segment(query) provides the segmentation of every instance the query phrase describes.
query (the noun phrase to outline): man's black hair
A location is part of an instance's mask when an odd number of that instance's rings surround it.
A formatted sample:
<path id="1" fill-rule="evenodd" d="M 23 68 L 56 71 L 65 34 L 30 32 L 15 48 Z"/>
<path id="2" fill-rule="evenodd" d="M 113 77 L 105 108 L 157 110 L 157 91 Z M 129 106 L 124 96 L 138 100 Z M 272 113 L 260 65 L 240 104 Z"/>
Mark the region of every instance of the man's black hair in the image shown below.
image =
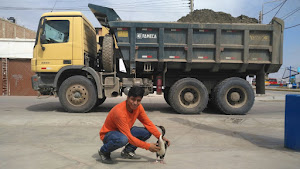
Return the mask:
<path id="1" fill-rule="evenodd" d="M 128 97 L 132 97 L 131 96 L 135 97 L 140 96 L 142 99 L 144 95 L 145 90 L 144 92 L 144 89 L 142 87 L 135 86 L 131 87 L 131 88 L 128 93 Z"/>

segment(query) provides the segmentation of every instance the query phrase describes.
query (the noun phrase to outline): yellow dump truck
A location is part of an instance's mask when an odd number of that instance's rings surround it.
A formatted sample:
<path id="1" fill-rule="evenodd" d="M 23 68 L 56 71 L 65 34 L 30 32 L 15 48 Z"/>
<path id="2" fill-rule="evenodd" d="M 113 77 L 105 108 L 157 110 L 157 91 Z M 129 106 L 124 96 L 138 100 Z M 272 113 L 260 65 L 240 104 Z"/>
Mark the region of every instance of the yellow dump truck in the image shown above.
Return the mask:
<path id="1" fill-rule="evenodd" d="M 209 102 L 225 114 L 245 114 L 250 110 L 254 102 L 254 92 L 249 83 L 245 80 L 247 76 L 257 76 L 256 87 L 257 93 L 264 93 L 265 73 L 277 72 L 282 64 L 282 54 L 284 22 L 275 17 L 269 25 L 257 24 L 180 23 L 168 22 L 131 22 L 123 21 L 113 9 L 95 5 L 89 3 L 89 7 L 105 31 L 97 40 L 95 28 L 80 12 L 53 12 L 43 14 L 39 23 L 34 50 L 34 56 L 32 60 L 32 71 L 37 72 L 32 78 L 32 87 L 43 95 L 55 94 L 67 112 L 87 112 L 104 102 L 107 97 L 116 97 L 128 92 L 131 86 L 139 86 L 145 88 L 145 96 L 152 93 L 163 94 L 166 101 L 177 113 L 190 114 L 197 114 L 204 110 Z M 123 63 L 126 71 L 121 71 L 119 68 Z"/>

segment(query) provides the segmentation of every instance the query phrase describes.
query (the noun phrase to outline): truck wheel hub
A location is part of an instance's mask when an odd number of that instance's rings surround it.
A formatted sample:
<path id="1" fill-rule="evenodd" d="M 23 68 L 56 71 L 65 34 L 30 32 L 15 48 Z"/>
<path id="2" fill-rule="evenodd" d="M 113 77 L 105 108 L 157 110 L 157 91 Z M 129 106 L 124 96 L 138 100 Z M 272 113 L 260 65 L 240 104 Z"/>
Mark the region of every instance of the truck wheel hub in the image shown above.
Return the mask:
<path id="1" fill-rule="evenodd" d="M 78 98 L 77 99 L 81 97 L 81 93 L 80 92 L 76 92 L 74 95 L 74 98 Z"/>
<path id="2" fill-rule="evenodd" d="M 240 94 L 237 92 L 232 92 L 231 95 L 231 100 L 236 102 L 240 100 Z"/>
<path id="3" fill-rule="evenodd" d="M 192 102 L 194 99 L 194 95 L 190 92 L 186 92 L 184 95 L 184 99 L 188 102 Z"/>
<path id="4" fill-rule="evenodd" d="M 73 105 L 74 106 L 80 106 L 85 104 L 88 100 L 88 92 L 84 86 L 80 85 L 72 85 L 74 86 L 70 86 L 67 91 L 66 95 L 69 103 Z"/>
<path id="5" fill-rule="evenodd" d="M 200 93 L 198 89 L 193 86 L 186 86 L 185 88 L 180 91 L 179 100 L 181 105 L 187 108 L 193 108 L 197 106 L 200 102 L 201 98 L 200 97 Z"/>
<path id="6" fill-rule="evenodd" d="M 226 102 L 227 100 L 228 105 L 234 108 L 238 108 L 243 106 L 247 103 L 247 99 L 248 99 L 246 90 L 243 87 L 239 86 L 233 86 L 225 93 L 228 93 L 224 96 L 226 97 Z"/>

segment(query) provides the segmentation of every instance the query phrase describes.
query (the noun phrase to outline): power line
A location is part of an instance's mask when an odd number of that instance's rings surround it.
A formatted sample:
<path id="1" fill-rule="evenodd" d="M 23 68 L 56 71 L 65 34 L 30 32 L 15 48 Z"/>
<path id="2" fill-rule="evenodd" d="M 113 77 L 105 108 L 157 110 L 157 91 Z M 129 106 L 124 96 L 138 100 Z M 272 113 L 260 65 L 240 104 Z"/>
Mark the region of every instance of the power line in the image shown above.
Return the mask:
<path id="1" fill-rule="evenodd" d="M 35 8 L 19 7 L 6 7 L 0 6 L 0 10 L 52 10 L 52 8 Z M 59 9 L 55 9 L 58 10 L 73 10 L 76 8 L 71 9 L 73 8 L 61 8 Z M 81 9 L 77 8 L 76 10 L 80 10 L 84 11 L 86 9 Z M 86 11 L 89 11 L 87 8 Z"/>
<path id="2" fill-rule="evenodd" d="M 285 0 L 282 5 L 281 5 L 279 9 L 274 16 L 275 17 L 276 16 L 283 6 L 287 1 L 288 0 Z"/>
<path id="3" fill-rule="evenodd" d="M 57 2 L 57 0 L 56 0 L 54 5 L 51 11 L 51 13 L 54 9 Z"/>
<path id="4" fill-rule="evenodd" d="M 146 4 L 144 3 L 149 4 L 157 4 L 157 3 L 162 4 L 166 4 L 175 3 L 173 2 L 178 3 L 182 3 L 186 2 L 186 3 L 190 1 L 188 0 L 184 0 L 186 1 L 180 0 L 172 0 L 171 2 L 167 2 L 157 1 L 150 0 L 148 1 L 138 1 L 130 2 L 126 2 L 126 4 Z M 109 3 L 107 4 L 114 5 L 119 4 L 121 3 Z M 124 3 L 123 5 L 125 5 Z"/>
<path id="5" fill-rule="evenodd" d="M 164 4 L 159 3 L 161 4 L 127 4 L 121 5 L 123 4 L 109 5 L 110 9 L 111 8 L 116 7 L 131 7 L 140 8 L 144 7 L 153 8 L 153 9 L 159 7 L 168 7 L 173 6 L 182 7 L 189 6 L 189 4 L 185 3 L 179 3 L 181 4 L 176 3 Z M 108 6 L 108 5 L 104 5 L 107 6 Z"/>
<path id="6" fill-rule="evenodd" d="M 119 5 L 123 6 L 128 5 L 137 5 L 135 6 L 144 5 L 164 5 L 175 4 L 179 5 L 184 4 L 188 4 L 188 1 L 175 1 L 169 2 L 153 1 L 139 1 L 137 2 L 128 2 L 124 4 L 120 3 L 106 3 L 105 5 L 113 6 L 115 5 Z"/>
<path id="7" fill-rule="evenodd" d="M 289 29 L 295 27 L 300 26 L 300 24 L 298 24 L 291 26 L 284 29 Z"/>
<path id="8" fill-rule="evenodd" d="M 162 13 L 187 13 L 183 11 L 175 11 L 173 12 L 166 9 L 166 10 L 159 9 L 145 10 L 140 11 L 138 10 L 127 10 L 122 8 L 117 11 L 126 12 L 132 12 L 149 13 L 156 11 Z M 49 11 L 53 8 L 34 8 L 18 7 L 6 7 L 0 6 L 0 10 L 14 10 L 19 11 L 36 10 L 40 10 Z M 63 10 L 68 11 L 72 10 L 83 11 L 90 11 L 89 9 L 85 8 L 57 8 L 56 11 L 61 11 Z M 118 9 L 117 7 L 116 9 Z"/>
<path id="9" fill-rule="evenodd" d="M 287 1 L 288 0 L 285 0 L 285 1 L 280 4 L 282 4 L 276 13 L 273 17 L 275 17 L 281 9 L 283 6 Z M 272 20 L 268 23 L 270 24 L 272 21 Z"/>
<path id="10" fill-rule="evenodd" d="M 7 10 L 50 10 L 48 9 L 52 10 L 54 8 L 38 8 L 22 7 L 14 7 L 0 6 L 0 9 Z M 84 10 L 88 11 L 90 10 L 86 7 L 78 7 L 76 8 L 57 8 L 54 10 Z M 158 9 L 171 9 L 168 7 L 160 6 L 162 7 L 158 7 L 150 10 L 148 11 L 154 11 Z M 189 6 L 176 6 L 178 7 L 173 6 L 172 9 L 177 9 L 186 8 Z M 117 8 L 113 8 L 116 9 L 121 8 L 121 7 L 115 7 Z M 122 5 L 122 9 L 124 9 L 124 6 L 123 7 Z"/>
<path id="11" fill-rule="evenodd" d="M 187 7 L 168 7 L 170 8 L 164 7 L 154 9 L 150 9 L 145 7 L 146 8 L 139 8 L 139 10 L 131 10 L 130 7 L 126 8 L 119 7 L 115 7 L 114 10 L 117 11 L 124 10 L 128 10 L 134 12 L 138 11 L 142 11 L 150 13 L 154 11 L 162 11 L 169 12 L 167 11 L 173 12 L 177 12 L 179 11 L 180 13 L 180 10 L 185 10 L 183 11 L 190 9 Z M 169 9 L 171 8 L 172 10 Z"/>
<path id="12" fill-rule="evenodd" d="M 279 5 L 265 13 L 262 15 L 265 15 L 271 12 L 277 8 L 285 2 L 280 3 Z"/>
<path id="13" fill-rule="evenodd" d="M 152 11 L 148 10 L 138 11 L 134 10 L 134 11 L 127 9 L 129 10 L 125 10 L 121 9 L 116 11 L 124 12 L 135 13 L 135 12 L 142 13 L 151 13 L 156 11 L 151 10 Z M 184 11 L 172 11 L 174 12 L 165 10 L 159 11 L 160 10 L 157 11 L 155 12 L 166 13 L 186 13 L 184 14 L 188 13 Z"/>
<path id="14" fill-rule="evenodd" d="M 283 16 L 282 19 L 284 20 L 291 16 L 300 10 L 300 7 L 299 7 L 295 9 L 289 13 Z"/>
<path id="15" fill-rule="evenodd" d="M 132 5 L 128 4 L 124 5 L 118 4 L 120 5 L 102 5 L 110 8 L 119 7 L 133 7 L 138 9 L 144 7 L 146 7 L 154 9 L 158 7 L 168 7 L 172 6 L 183 7 L 190 6 L 187 4 L 151 4 L 143 5 L 145 4 L 141 5 L 140 4 L 136 5 Z"/>
<path id="16" fill-rule="evenodd" d="M 190 5 L 186 3 L 174 3 L 166 4 L 164 3 L 154 4 L 148 3 L 150 4 L 123 4 L 125 5 L 119 4 L 114 5 L 108 4 L 110 5 L 104 5 L 111 8 L 118 7 L 131 7 L 138 8 L 147 7 L 152 8 L 167 7 L 173 6 L 182 7 L 187 7 Z"/>

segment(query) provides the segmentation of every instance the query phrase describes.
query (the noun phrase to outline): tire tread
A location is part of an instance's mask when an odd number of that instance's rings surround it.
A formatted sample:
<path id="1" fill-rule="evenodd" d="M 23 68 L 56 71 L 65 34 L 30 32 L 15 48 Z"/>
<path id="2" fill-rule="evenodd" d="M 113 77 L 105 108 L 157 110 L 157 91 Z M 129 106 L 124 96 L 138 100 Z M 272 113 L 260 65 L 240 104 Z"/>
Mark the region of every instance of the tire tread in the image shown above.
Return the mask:
<path id="1" fill-rule="evenodd" d="M 103 38 L 103 42 L 102 57 L 103 68 L 105 71 L 112 72 L 113 70 L 113 63 L 114 65 L 113 59 L 114 61 L 113 57 L 114 53 L 113 41 L 113 37 L 111 35 L 107 35 Z"/>

